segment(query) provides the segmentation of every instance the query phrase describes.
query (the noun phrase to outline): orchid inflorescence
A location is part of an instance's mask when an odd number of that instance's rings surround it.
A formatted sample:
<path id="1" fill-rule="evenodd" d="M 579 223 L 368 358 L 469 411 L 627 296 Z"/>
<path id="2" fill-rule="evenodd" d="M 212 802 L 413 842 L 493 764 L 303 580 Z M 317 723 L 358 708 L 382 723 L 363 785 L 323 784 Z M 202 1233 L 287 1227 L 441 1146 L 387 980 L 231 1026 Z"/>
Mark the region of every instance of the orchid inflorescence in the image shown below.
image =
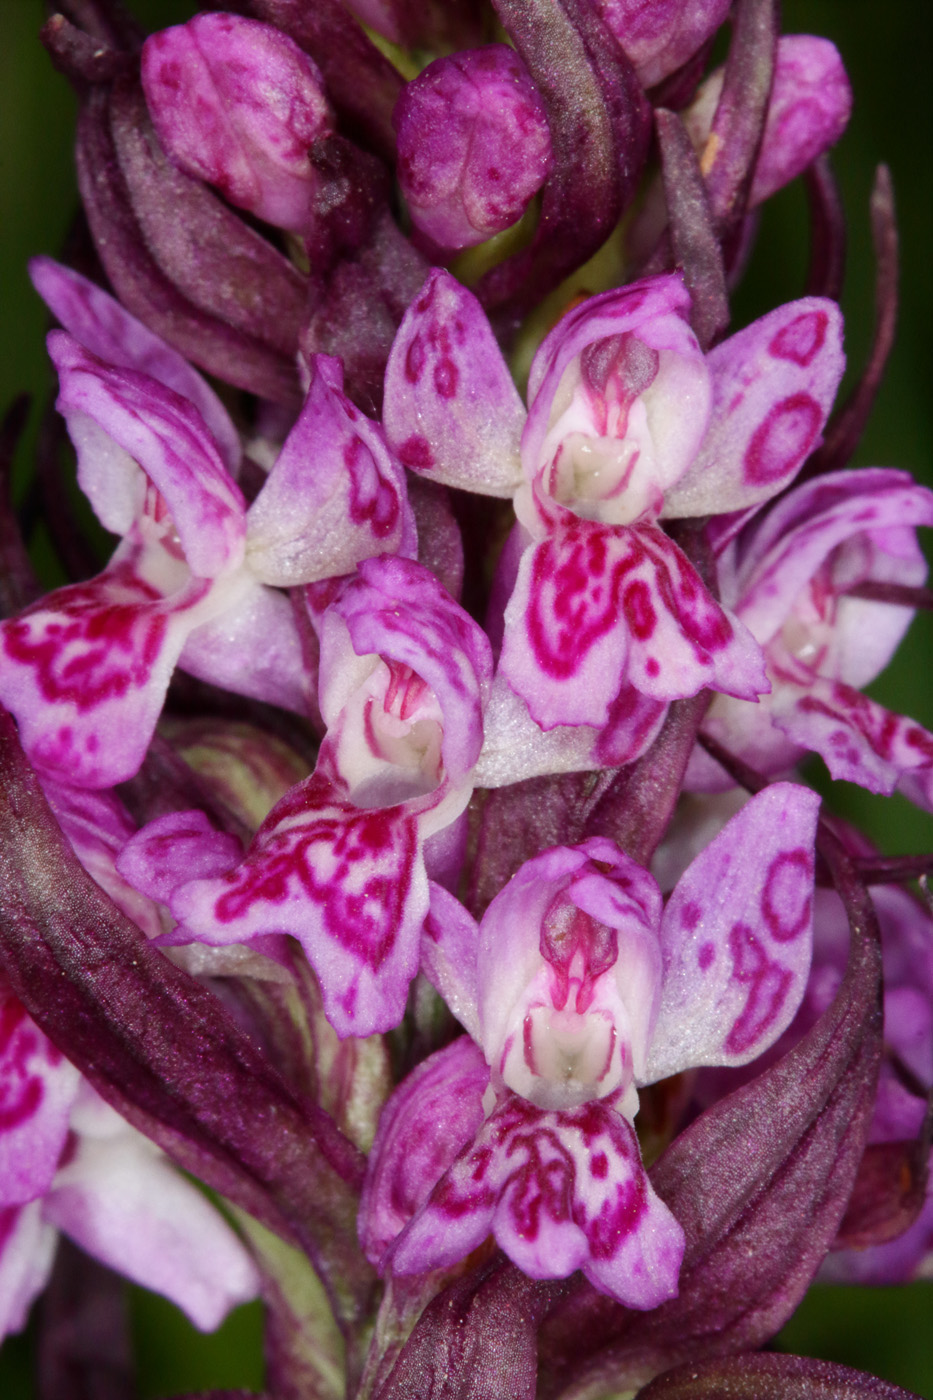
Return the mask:
<path id="1" fill-rule="evenodd" d="M 905 887 L 929 862 L 880 858 L 862 834 L 827 813 L 794 765 L 817 753 L 833 777 L 933 810 L 933 733 L 864 695 L 929 597 L 916 527 L 933 525 L 933 494 L 901 470 L 849 467 L 879 379 L 894 289 L 891 185 L 881 171 L 873 200 L 881 311 L 877 347 L 843 408 L 842 229 L 827 153 L 846 127 L 852 96 L 838 52 L 823 38 L 779 35 L 774 0 L 457 0 L 250 0 L 145 37 L 112 0 L 67 0 L 42 30 L 47 49 L 79 93 L 77 160 L 84 219 L 68 262 L 34 258 L 30 276 L 56 322 L 47 342 L 81 490 L 117 548 L 48 593 L 37 583 L 8 508 L 3 528 L 0 1107 L 0 1334 L 18 1330 L 57 1269 L 102 1288 L 100 1264 L 172 1299 L 203 1330 L 258 1293 L 267 1307 L 267 1396 L 292 1398 L 785 1396 L 906 1394 L 848 1368 L 762 1352 L 816 1277 L 880 1283 L 930 1274 L 933 1210 L 926 1195 L 933 1040 L 933 931 L 928 906 Z M 757 206 L 802 173 L 811 195 L 813 257 L 807 294 L 734 329 L 728 301 L 755 244 Z M 49 525 L 70 560 L 89 552 L 55 487 Z M 113 1364 L 88 1347 L 84 1369 Z"/>

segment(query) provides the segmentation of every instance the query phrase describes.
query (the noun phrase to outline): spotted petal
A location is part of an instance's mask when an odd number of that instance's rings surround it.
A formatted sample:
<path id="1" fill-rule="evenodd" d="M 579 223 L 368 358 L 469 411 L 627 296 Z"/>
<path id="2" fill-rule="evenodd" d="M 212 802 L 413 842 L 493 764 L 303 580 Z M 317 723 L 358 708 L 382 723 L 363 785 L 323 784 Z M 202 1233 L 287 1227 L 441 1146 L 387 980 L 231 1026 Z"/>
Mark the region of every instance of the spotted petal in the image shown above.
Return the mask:
<path id="1" fill-rule="evenodd" d="M 53 1178 L 66 1141 L 70 1112 L 78 1088 L 79 1074 L 31 1020 L 22 1004 L 9 992 L 0 988 L 0 1218 L 5 1208 L 23 1204 L 44 1194 Z"/>
<path id="2" fill-rule="evenodd" d="M 579 1267 L 594 1286 L 632 1308 L 652 1308 L 675 1295 L 684 1242 L 683 1231 L 649 1185 L 632 1127 L 610 1107 L 590 1102 L 571 1112 L 542 1111 L 512 1094 L 501 1103 L 443 1177 L 426 1204 L 400 1237 L 390 1261 L 394 1273 L 412 1273 L 456 1263 L 492 1232 L 500 1246 L 527 1275 L 538 1278 L 565 1277 Z"/>
<path id="3" fill-rule="evenodd" d="M 739 510 L 771 498 L 792 480 L 805 460 L 818 445 L 845 366 L 842 344 L 842 318 L 837 304 L 827 299 L 810 297 L 780 307 L 717 346 L 706 359 L 713 376 L 713 405 L 707 432 L 688 471 L 666 496 L 664 517 L 696 516 Z"/>
<path id="4" fill-rule="evenodd" d="M 483 310 L 475 297 L 442 269 L 433 269 L 400 325 L 386 368 L 384 422 L 389 440 L 405 465 L 442 483 L 493 496 L 510 497 L 521 480 L 519 441 L 526 417 L 523 406 Z"/>
<path id="5" fill-rule="evenodd" d="M 793 784 L 775 783 L 750 801 L 686 869 L 664 910 L 661 931 L 664 971 L 660 1011 L 651 1044 L 644 1084 L 694 1066 L 744 1064 L 770 1046 L 790 1023 L 806 988 L 812 948 L 814 838 L 820 798 L 812 791 Z"/>
<path id="6" fill-rule="evenodd" d="M 796 744 L 821 754 L 834 779 L 854 782 L 870 791 L 890 795 L 903 779 L 910 797 L 928 810 L 933 810 L 933 735 L 910 718 L 893 713 L 847 684 L 818 678 L 806 690 L 786 684 L 777 689 L 770 706 L 775 725 Z"/>

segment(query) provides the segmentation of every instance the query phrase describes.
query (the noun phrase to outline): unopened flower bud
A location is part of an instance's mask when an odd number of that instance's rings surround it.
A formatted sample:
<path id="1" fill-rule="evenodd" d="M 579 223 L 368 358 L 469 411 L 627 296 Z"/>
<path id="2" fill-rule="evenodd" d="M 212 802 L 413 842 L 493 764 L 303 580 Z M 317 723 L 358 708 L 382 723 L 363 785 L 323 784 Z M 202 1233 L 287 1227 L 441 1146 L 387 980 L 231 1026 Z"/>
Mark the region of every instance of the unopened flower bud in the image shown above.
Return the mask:
<path id="1" fill-rule="evenodd" d="M 690 59 L 723 22 L 730 7 L 729 0 L 635 0 L 593 0 L 594 5 L 632 63 L 643 85 L 650 88 Z"/>
<path id="2" fill-rule="evenodd" d="M 443 249 L 460 249 L 478 244 L 516 222 L 550 171 L 551 142 L 543 104 L 519 56 L 505 45 L 492 45 L 434 61 L 405 89 L 392 117 L 398 134 L 399 178 L 416 227 Z"/>
<path id="3" fill-rule="evenodd" d="M 172 162 L 185 172 L 215 185 L 230 202 L 279 227 L 303 232 L 309 223 L 315 176 L 307 153 L 314 142 L 330 130 L 330 110 L 317 66 L 288 36 L 267 25 L 230 14 L 209 13 L 151 36 L 143 47 L 142 80 L 151 116 L 160 140 Z"/>

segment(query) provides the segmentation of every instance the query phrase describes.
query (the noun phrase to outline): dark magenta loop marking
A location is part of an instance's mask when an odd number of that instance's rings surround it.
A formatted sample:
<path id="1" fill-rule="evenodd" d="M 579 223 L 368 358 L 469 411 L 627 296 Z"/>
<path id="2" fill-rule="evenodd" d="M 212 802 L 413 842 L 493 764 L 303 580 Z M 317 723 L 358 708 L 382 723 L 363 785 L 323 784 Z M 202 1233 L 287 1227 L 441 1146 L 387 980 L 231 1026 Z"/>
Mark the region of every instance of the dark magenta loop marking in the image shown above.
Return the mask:
<path id="1" fill-rule="evenodd" d="M 724 1048 L 731 1055 L 745 1054 L 764 1036 L 779 1014 L 786 1000 L 793 979 L 790 971 L 768 957 L 762 944 L 749 925 L 739 922 L 732 927 L 728 936 L 733 962 L 733 979 L 748 987 L 745 1005 L 726 1038 Z"/>
<path id="2" fill-rule="evenodd" d="M 774 404 L 753 434 L 745 451 L 743 467 L 745 480 L 752 485 L 766 485 L 774 483 L 792 474 L 809 453 L 822 429 L 824 413 L 818 402 L 808 393 L 798 392 Z"/>
<path id="3" fill-rule="evenodd" d="M 779 943 L 791 942 L 807 929 L 810 921 L 813 866 L 810 855 L 803 847 L 794 850 L 782 852 L 773 859 L 768 870 L 761 899 L 761 911 L 771 936 Z"/>
<path id="4" fill-rule="evenodd" d="M 828 314 L 822 310 L 804 312 L 779 330 L 768 345 L 768 351 L 773 357 L 791 361 L 803 367 L 808 367 L 825 343 L 829 319 Z"/>

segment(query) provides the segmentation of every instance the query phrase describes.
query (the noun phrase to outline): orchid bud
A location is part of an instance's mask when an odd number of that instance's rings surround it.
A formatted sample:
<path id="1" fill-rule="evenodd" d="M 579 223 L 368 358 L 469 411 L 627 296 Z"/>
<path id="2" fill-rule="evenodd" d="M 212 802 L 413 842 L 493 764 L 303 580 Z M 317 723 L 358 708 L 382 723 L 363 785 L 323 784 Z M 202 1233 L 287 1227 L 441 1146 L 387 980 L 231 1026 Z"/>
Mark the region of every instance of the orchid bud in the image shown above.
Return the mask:
<path id="1" fill-rule="evenodd" d="M 593 0 L 594 5 L 632 63 L 643 86 L 651 87 L 673 72 L 694 55 L 725 19 L 732 0 L 650 0 Z"/>
<path id="2" fill-rule="evenodd" d="M 209 13 L 151 36 L 142 48 L 142 83 L 157 134 L 170 159 L 183 171 L 216 186 L 229 201 L 275 226 L 303 232 L 310 223 L 314 178 L 308 152 L 313 143 L 330 130 L 330 110 L 317 66 L 291 38 L 270 26 L 231 14 Z"/>
<path id="3" fill-rule="evenodd" d="M 802 172 L 814 159 L 840 139 L 851 113 L 852 93 L 838 50 L 828 39 L 809 35 L 782 36 L 777 47 L 774 77 L 763 136 L 749 197 L 749 208 L 755 208 Z M 702 150 L 709 136 L 724 79 L 725 69 L 719 69 L 706 80 L 685 116 L 686 126 L 696 148 Z"/>
<path id="4" fill-rule="evenodd" d="M 515 223 L 550 172 L 551 142 L 543 104 L 519 56 L 505 45 L 492 45 L 434 61 L 404 91 L 392 116 L 398 134 L 399 178 L 415 225 L 440 248 L 454 250 L 476 245 Z"/>

